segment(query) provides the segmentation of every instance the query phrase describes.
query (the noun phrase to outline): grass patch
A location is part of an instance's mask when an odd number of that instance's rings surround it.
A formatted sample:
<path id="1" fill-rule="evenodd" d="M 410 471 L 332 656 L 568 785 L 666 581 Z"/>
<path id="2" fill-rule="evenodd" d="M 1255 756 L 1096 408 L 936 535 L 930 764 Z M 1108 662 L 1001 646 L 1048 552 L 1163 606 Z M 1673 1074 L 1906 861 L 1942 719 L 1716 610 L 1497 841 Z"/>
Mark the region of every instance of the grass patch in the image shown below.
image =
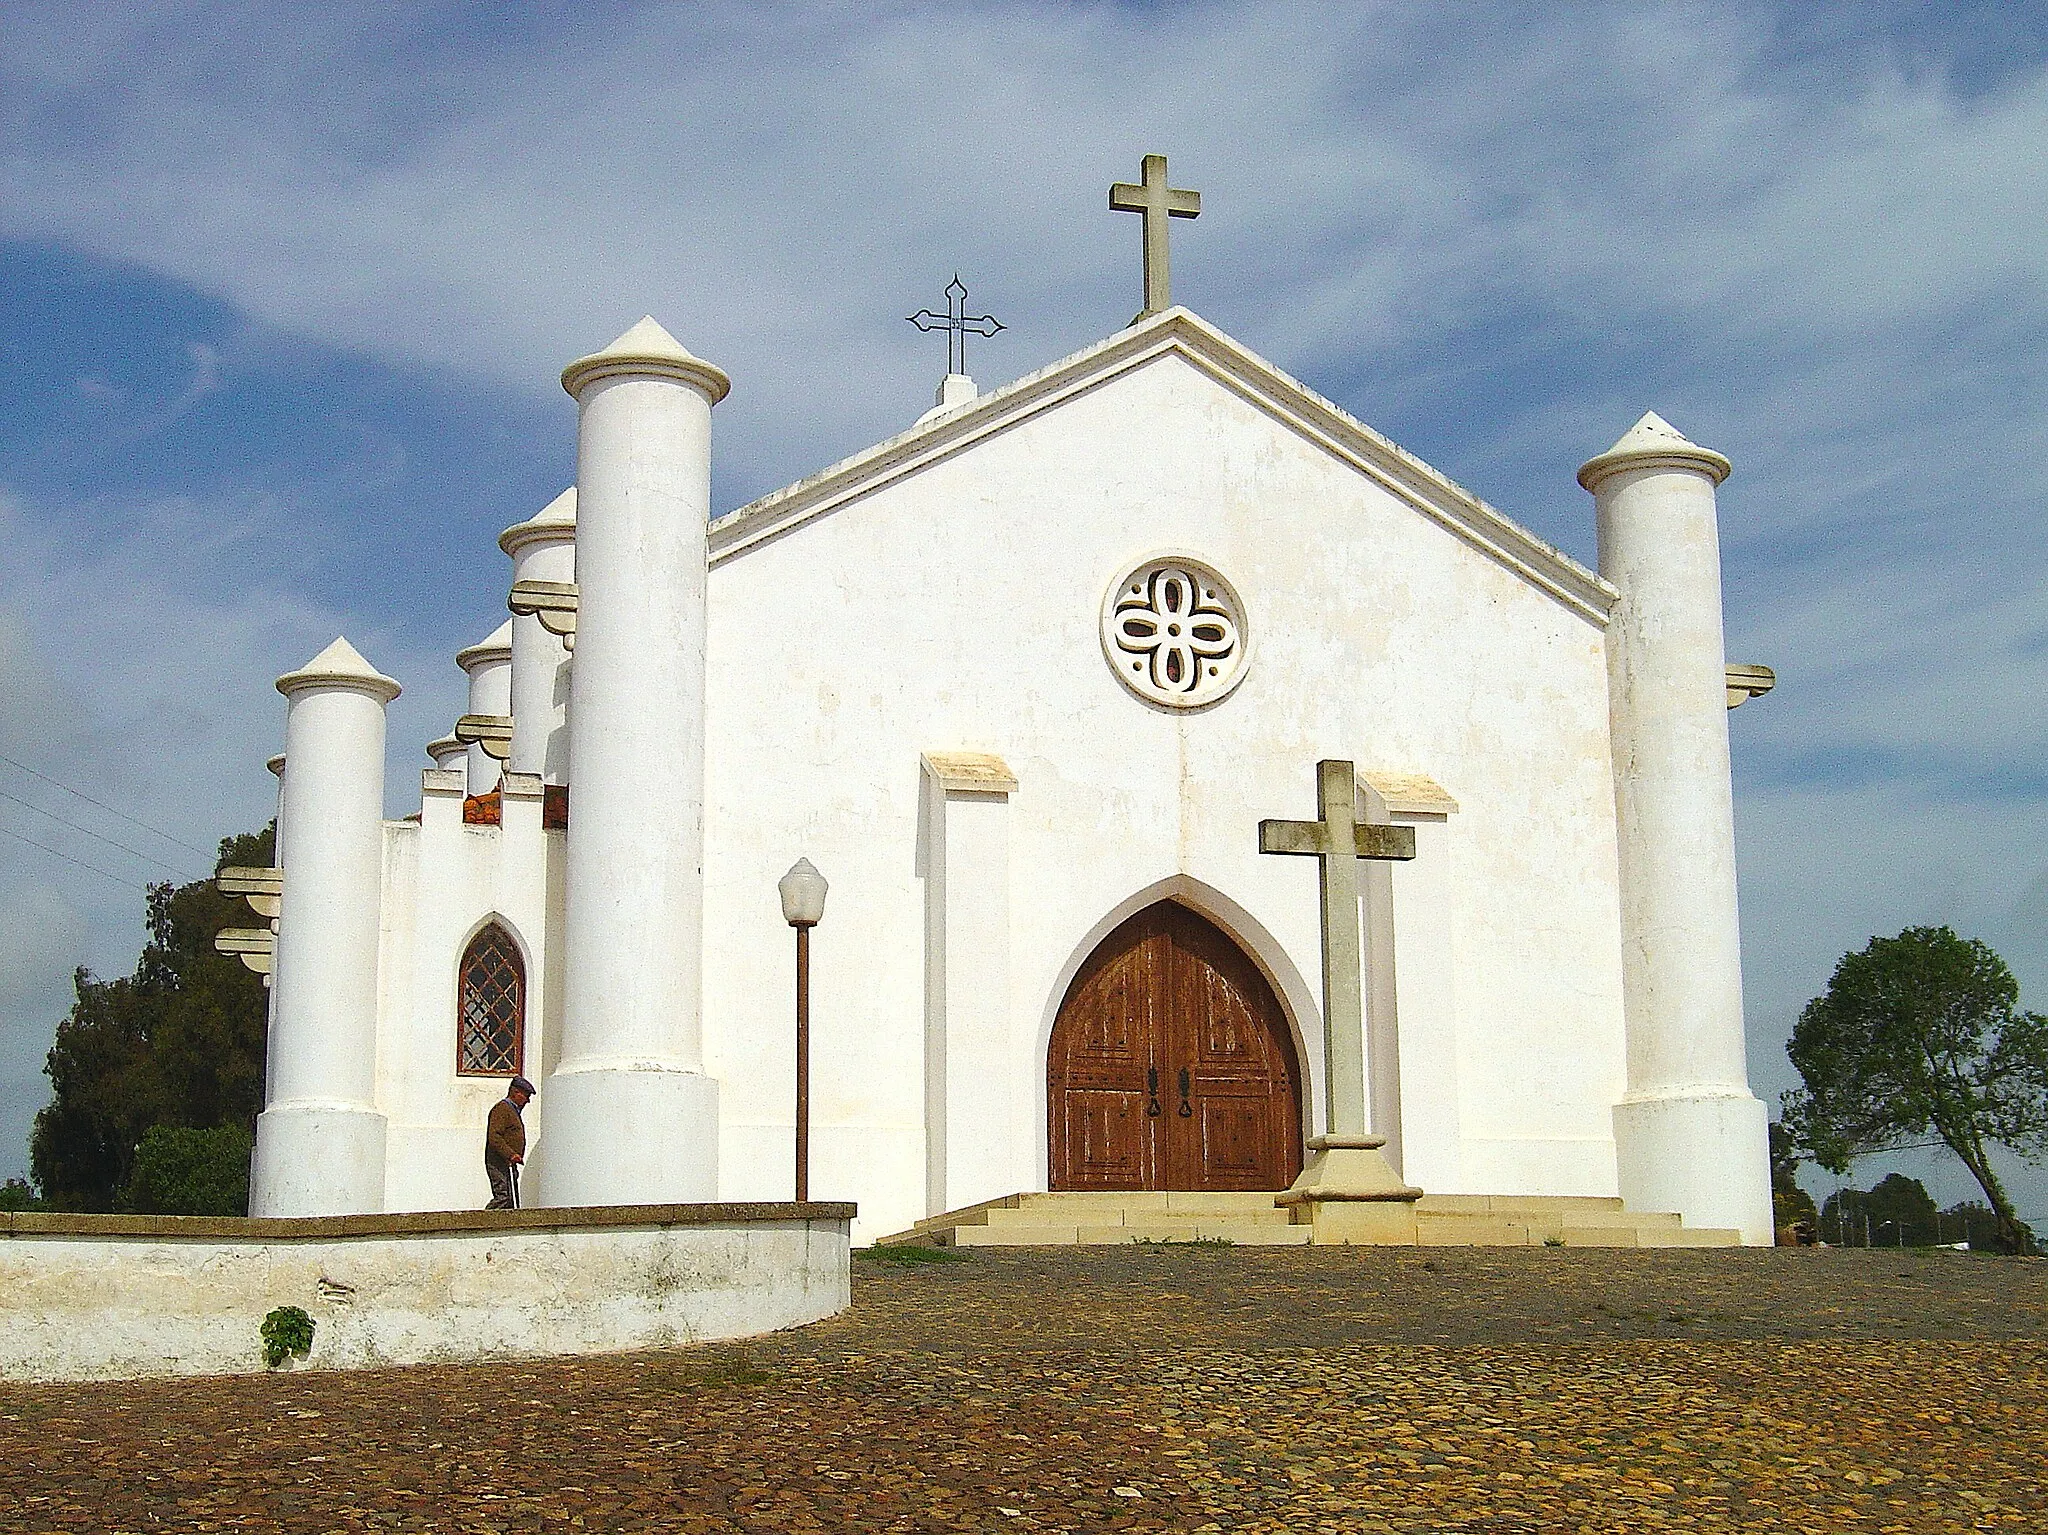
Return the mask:
<path id="1" fill-rule="evenodd" d="M 1216 1236 L 1198 1236 L 1186 1238 L 1157 1238 L 1135 1237 L 1131 1239 L 1131 1245 L 1158 1246 L 1187 1246 L 1217 1248 L 1228 1248 L 1236 1245 L 1232 1238 Z"/>
<path id="2" fill-rule="evenodd" d="M 968 1262 L 969 1255 L 954 1250 L 911 1243 L 872 1247 L 855 1251 L 854 1257 L 870 1262 L 899 1266 Z"/>
<path id="3" fill-rule="evenodd" d="M 645 1384 L 658 1390 L 687 1395 L 714 1390 L 766 1385 L 776 1379 L 775 1372 L 759 1365 L 744 1354 L 709 1359 L 698 1365 L 664 1362 L 647 1369 L 642 1378 Z"/>

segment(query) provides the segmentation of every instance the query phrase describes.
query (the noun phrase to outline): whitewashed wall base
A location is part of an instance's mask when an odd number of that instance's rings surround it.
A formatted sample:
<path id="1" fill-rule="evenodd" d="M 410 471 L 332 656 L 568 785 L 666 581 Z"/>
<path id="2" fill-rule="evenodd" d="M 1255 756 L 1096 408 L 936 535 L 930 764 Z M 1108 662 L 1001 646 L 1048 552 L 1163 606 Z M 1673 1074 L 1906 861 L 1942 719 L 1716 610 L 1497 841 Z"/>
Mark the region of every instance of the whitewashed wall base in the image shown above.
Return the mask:
<path id="1" fill-rule="evenodd" d="M 1766 1106 L 1756 1098 L 1746 1095 L 1667 1097 L 1621 1102 L 1613 1111 L 1620 1194 L 1630 1209 L 1681 1213 L 1688 1227 L 1738 1229 L 1746 1245 L 1769 1246 L 1774 1238 L 1771 1210 Z"/>
<path id="2" fill-rule="evenodd" d="M 271 1217 L 325 1216 L 379 1211 L 383 1204 L 388 1121 L 383 1114 L 352 1106 L 306 1106 L 284 1104 L 258 1115 L 252 1170 L 250 1214 Z"/>
<path id="3" fill-rule="evenodd" d="M 523 1194 L 532 1206 L 618 1205 L 697 1202 L 718 1197 L 719 1083 L 702 1074 L 635 1067 L 558 1071 L 541 1085 L 541 1098 L 547 1105 L 549 1132 L 545 1155 L 535 1157 Z"/>
<path id="4" fill-rule="evenodd" d="M 849 1302 L 847 1205 L 605 1212 L 602 1221 L 537 1219 L 541 1214 L 376 1217 L 302 1224 L 343 1230 L 305 1235 L 257 1228 L 238 1237 L 224 1221 L 42 1218 L 42 1225 L 87 1228 L 66 1233 L 24 1231 L 18 1216 L 0 1243 L 0 1288 L 11 1300 L 0 1312 L 0 1380 L 102 1379 L 260 1372 L 262 1319 L 276 1306 L 300 1306 L 315 1322 L 311 1352 L 291 1368 L 351 1368 L 655 1348 L 764 1333 L 829 1317 Z M 93 1234 L 94 1224 L 137 1234 Z"/>

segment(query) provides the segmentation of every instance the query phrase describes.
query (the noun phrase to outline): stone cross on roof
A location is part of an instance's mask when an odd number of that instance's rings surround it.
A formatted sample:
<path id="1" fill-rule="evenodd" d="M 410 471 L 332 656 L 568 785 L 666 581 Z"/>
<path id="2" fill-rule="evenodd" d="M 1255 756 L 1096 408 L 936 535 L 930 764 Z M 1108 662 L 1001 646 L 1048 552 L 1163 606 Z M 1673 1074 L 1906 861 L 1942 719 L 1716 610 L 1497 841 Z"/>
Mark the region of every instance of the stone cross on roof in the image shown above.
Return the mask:
<path id="1" fill-rule="evenodd" d="M 1170 188 L 1165 155 L 1150 154 L 1143 157 L 1140 184 L 1114 183 L 1109 192 L 1111 210 L 1139 212 L 1143 217 L 1144 281 L 1144 306 L 1134 323 L 1171 306 L 1170 291 L 1168 220 L 1172 217 L 1194 218 L 1200 215 L 1200 193 Z"/>

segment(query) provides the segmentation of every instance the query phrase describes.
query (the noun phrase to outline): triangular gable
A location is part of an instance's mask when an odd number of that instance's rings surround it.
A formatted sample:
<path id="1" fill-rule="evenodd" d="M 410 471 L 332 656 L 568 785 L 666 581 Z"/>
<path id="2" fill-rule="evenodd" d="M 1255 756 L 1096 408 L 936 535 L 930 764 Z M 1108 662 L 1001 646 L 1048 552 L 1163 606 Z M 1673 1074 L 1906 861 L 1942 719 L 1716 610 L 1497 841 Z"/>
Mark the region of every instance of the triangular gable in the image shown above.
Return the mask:
<path id="1" fill-rule="evenodd" d="M 1183 307 L 1168 310 L 715 520 L 710 526 L 710 558 L 714 565 L 802 526 L 878 489 L 1168 354 L 1177 355 L 1478 549 L 1583 615 L 1604 626 L 1619 592 L 1605 580 Z"/>

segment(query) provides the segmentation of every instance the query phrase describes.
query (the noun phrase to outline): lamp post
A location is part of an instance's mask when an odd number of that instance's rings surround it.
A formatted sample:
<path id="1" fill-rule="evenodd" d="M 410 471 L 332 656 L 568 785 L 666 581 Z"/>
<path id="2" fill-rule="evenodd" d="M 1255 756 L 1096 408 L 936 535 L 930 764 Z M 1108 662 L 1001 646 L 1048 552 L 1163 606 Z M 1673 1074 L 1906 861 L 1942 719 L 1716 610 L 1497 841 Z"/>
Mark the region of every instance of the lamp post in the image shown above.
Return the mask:
<path id="1" fill-rule="evenodd" d="M 821 919 L 829 884 L 806 858 L 802 858 L 777 882 L 784 918 L 796 933 L 795 1199 L 800 1203 L 808 1200 L 809 1104 L 808 1100 L 809 1048 L 809 932 Z"/>

